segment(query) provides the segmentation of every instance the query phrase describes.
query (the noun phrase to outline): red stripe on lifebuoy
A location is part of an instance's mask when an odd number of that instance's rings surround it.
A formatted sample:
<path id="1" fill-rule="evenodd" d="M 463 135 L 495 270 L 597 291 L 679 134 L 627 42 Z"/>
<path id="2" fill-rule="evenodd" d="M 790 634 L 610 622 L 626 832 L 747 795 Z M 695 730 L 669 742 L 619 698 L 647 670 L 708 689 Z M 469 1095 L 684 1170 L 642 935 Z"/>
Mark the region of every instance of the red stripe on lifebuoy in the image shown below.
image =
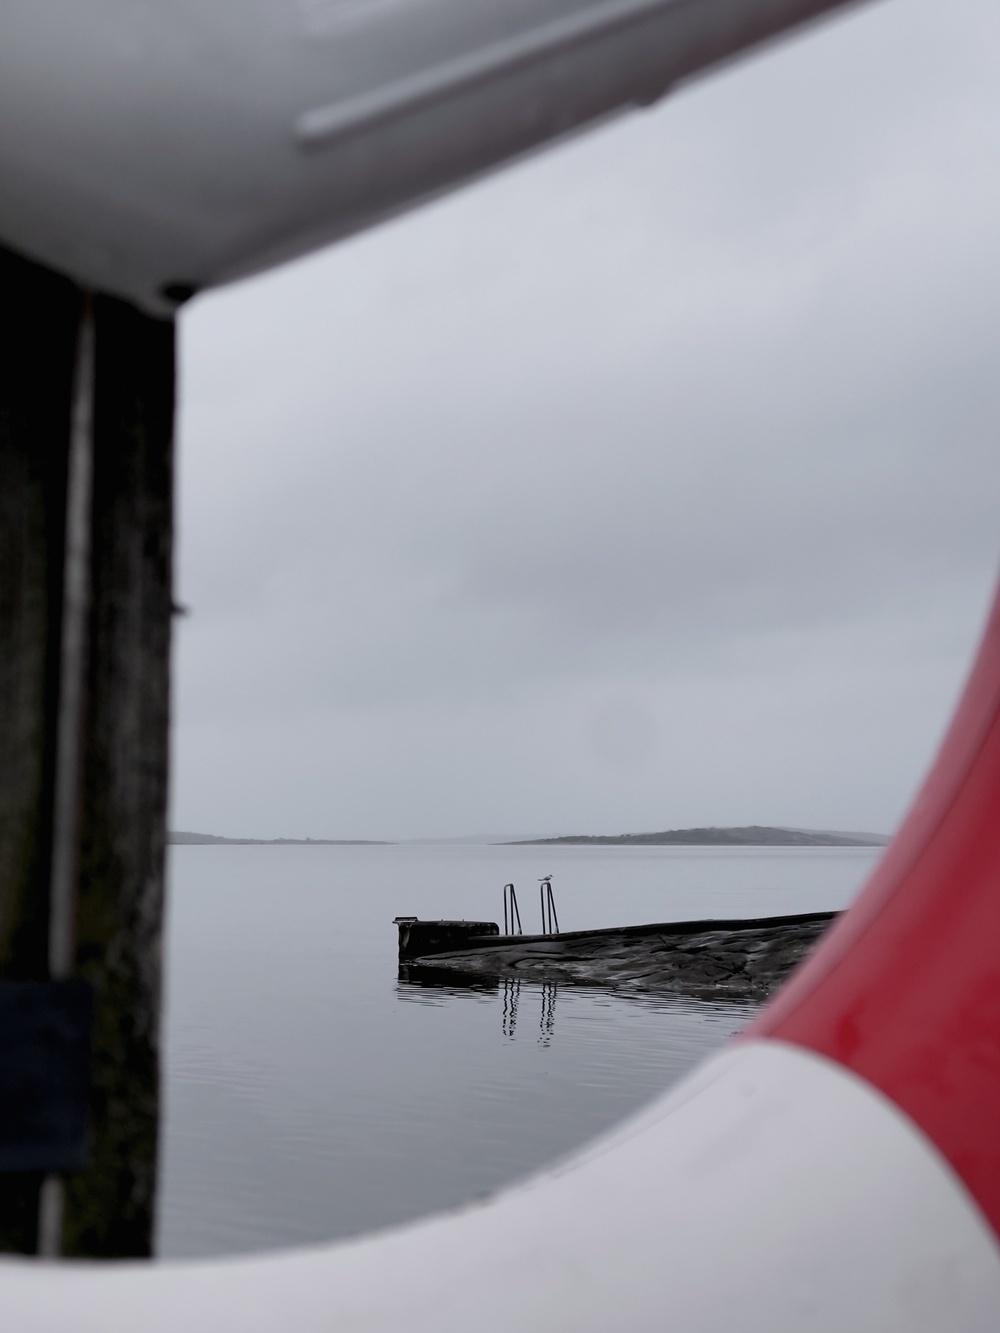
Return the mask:
<path id="1" fill-rule="evenodd" d="M 924 1130 L 957 1171 L 999 1234 L 1000 1230 L 1000 599 L 998 595 L 971 675 L 940 753 L 906 820 L 862 894 L 810 960 L 747 1033 L 799 1044 L 840 1062 L 882 1090 Z"/>

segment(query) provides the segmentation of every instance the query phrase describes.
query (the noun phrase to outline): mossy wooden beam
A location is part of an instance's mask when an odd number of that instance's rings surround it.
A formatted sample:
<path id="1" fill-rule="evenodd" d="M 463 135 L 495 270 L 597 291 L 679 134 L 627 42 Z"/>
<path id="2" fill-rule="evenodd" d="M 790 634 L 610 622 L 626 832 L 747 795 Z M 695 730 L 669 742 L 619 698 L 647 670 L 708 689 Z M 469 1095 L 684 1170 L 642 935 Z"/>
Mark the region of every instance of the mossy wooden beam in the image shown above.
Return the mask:
<path id="1" fill-rule="evenodd" d="M 71 282 L 0 249 L 0 977 L 23 982 L 48 979 L 49 897 L 64 563 L 66 487 L 72 383 L 83 295 Z M 37 1238 L 40 1177 L 17 1173 L 0 1175 L 0 1250 L 33 1254 Z"/>
<path id="2" fill-rule="evenodd" d="M 140 1256 L 151 1253 L 158 1131 L 158 1044 L 170 641 L 174 327 L 109 297 L 87 297 L 71 284 L 18 257 L 3 253 L 0 257 L 0 634 L 3 644 L 0 686 L 0 978 L 43 980 L 51 976 L 59 912 L 49 913 L 60 864 L 72 866 L 71 938 L 63 971 L 91 983 L 94 1003 L 90 1162 L 58 1187 L 54 1248 L 62 1254 L 97 1257 Z M 66 656 L 65 539 L 75 385 L 76 408 L 85 400 L 88 441 L 86 608 L 82 653 Z M 0 1176 L 0 1249 L 35 1253 L 39 1232 L 39 1177 Z M 81 678 L 75 744 L 67 750 L 58 737 L 61 707 L 65 734 L 66 673 L 76 659 Z M 72 751 L 76 797 L 68 859 L 58 797 L 65 754 Z M 89 321 L 92 356 L 81 375 L 80 350 L 83 321 Z"/>

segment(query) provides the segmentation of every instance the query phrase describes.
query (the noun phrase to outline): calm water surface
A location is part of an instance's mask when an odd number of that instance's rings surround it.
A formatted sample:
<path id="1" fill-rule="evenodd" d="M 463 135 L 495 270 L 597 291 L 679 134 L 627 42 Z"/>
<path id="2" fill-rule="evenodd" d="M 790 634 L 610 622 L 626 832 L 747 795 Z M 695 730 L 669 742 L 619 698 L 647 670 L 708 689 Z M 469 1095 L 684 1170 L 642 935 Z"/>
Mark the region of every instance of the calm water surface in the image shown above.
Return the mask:
<path id="1" fill-rule="evenodd" d="M 483 1194 L 573 1149 L 665 1088 L 745 1023 L 752 1012 L 740 1005 L 629 999 L 561 985 L 425 988 L 397 982 L 395 914 L 497 920 L 503 882 L 517 883 L 525 930 L 538 929 L 537 880 L 551 872 L 562 929 L 708 917 L 739 917 L 845 907 L 876 861 L 877 849 L 753 849 L 403 845 L 382 847 L 175 847 L 171 848 L 166 1051 L 166 1109 L 158 1246 L 161 1256 L 202 1256 L 318 1241 L 408 1219 Z"/>

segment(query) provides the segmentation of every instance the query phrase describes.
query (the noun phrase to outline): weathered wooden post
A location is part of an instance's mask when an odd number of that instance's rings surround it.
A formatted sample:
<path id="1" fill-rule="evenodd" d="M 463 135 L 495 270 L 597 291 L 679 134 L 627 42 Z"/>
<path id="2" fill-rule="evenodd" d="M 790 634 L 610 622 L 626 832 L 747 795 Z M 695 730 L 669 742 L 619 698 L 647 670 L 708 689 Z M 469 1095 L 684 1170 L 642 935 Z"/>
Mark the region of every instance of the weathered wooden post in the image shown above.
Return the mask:
<path id="1" fill-rule="evenodd" d="M 0 1172 L 0 1250 L 99 1256 L 147 1255 L 151 1252 L 157 1145 L 158 1033 L 171 596 L 174 327 L 109 297 L 85 293 L 70 281 L 6 251 L 0 251 L 0 982 L 87 981 L 93 1000 L 89 1148 L 86 1165 L 60 1177 L 45 1169 Z"/>

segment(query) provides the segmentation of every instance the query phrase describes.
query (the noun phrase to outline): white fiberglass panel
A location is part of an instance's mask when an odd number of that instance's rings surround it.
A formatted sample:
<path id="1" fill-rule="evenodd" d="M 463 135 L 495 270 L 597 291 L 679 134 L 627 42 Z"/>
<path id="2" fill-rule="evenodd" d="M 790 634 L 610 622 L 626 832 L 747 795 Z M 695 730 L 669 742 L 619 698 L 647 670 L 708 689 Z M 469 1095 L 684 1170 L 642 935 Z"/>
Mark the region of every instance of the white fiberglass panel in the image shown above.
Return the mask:
<path id="1" fill-rule="evenodd" d="M 550 139 L 630 104 L 649 102 L 677 80 L 836 5 L 837 0 L 213 0 L 8 0 L 0 17 L 0 241 L 89 285 L 131 298 L 153 311 L 169 311 L 187 292 L 257 269 L 358 229 Z"/>

